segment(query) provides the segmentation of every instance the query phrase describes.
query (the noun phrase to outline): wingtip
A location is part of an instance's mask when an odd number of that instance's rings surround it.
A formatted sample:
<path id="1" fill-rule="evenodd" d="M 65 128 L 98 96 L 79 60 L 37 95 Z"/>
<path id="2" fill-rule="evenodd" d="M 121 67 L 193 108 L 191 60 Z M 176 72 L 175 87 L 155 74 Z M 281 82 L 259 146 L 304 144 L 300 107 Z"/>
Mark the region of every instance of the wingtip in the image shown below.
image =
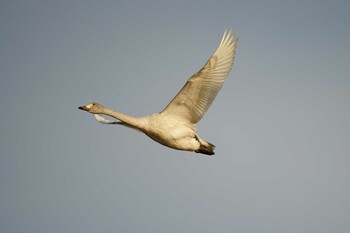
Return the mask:
<path id="1" fill-rule="evenodd" d="M 232 29 L 225 29 L 220 45 L 227 44 L 233 44 L 237 42 L 238 40 L 238 36 L 236 39 L 236 32 L 232 32 Z"/>

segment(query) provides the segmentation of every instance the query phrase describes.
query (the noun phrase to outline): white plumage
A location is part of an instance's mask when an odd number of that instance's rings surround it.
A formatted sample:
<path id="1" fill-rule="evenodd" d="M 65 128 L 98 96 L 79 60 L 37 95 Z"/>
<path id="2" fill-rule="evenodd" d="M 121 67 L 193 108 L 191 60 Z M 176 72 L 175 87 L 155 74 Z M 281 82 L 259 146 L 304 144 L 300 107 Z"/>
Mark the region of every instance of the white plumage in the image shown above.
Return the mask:
<path id="1" fill-rule="evenodd" d="M 232 67 L 233 63 L 238 39 L 231 32 L 226 30 L 219 46 L 203 68 L 190 77 L 184 86 L 180 91 L 165 108 L 162 112 L 137 118 L 125 115 L 105 107 L 97 103 L 91 103 L 85 106 L 78 107 L 79 109 L 87 111 L 95 115 L 96 120 L 102 123 L 109 124 L 119 124 L 139 130 L 143 132 L 154 140 L 168 147 L 180 150 L 192 151 L 210 155 L 214 154 L 214 145 L 201 139 L 196 133 L 196 125 L 201 119 L 211 105 L 222 86 Z M 108 115 L 115 118 L 119 121 L 111 121 L 98 114 Z"/>

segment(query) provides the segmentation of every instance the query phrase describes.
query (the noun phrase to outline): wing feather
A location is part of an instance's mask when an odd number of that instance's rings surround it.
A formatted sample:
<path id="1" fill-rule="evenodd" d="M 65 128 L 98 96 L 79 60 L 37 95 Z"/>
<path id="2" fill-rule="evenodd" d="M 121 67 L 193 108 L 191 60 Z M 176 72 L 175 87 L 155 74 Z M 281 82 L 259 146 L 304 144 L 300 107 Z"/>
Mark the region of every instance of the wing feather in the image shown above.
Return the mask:
<path id="1" fill-rule="evenodd" d="M 200 120 L 206 112 L 214 100 L 217 94 L 221 88 L 232 67 L 234 59 L 236 47 L 238 39 L 229 31 L 225 30 L 223 37 L 219 46 L 217 49 L 202 69 L 201 69 L 191 77 L 188 80 L 184 86 L 176 96 L 172 100 L 160 114 L 176 115 L 181 117 L 186 121 L 190 123 L 195 124 L 200 121 Z"/>

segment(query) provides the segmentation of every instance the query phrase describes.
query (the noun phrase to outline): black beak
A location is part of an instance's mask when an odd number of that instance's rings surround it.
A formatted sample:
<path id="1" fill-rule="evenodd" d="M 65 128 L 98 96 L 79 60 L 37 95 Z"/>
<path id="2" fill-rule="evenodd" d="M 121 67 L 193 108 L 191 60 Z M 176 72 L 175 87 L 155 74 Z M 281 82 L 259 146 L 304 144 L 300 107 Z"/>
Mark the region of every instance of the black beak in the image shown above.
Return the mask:
<path id="1" fill-rule="evenodd" d="M 80 106 L 79 109 L 81 110 L 88 111 L 88 108 L 85 106 Z"/>

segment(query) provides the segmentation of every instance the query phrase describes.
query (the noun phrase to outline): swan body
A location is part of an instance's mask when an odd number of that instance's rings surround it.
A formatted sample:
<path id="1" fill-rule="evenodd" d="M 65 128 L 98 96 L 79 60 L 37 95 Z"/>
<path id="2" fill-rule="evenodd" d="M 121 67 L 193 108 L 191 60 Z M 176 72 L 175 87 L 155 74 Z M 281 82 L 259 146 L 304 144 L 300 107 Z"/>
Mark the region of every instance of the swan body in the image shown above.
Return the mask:
<path id="1" fill-rule="evenodd" d="M 202 69 L 201 69 L 191 77 L 180 91 L 166 107 L 162 112 L 140 117 L 132 117 L 105 107 L 101 104 L 94 102 L 78 108 L 95 115 L 96 120 L 105 124 L 117 124 L 132 128 L 142 132 L 155 141 L 163 145 L 174 149 L 195 152 L 209 155 L 213 155 L 215 146 L 199 137 L 196 133 L 196 126 L 210 106 L 221 88 L 232 67 L 238 38 L 229 31 L 225 31 L 220 45 Z M 113 121 L 105 118 L 101 115 L 106 115 L 117 119 L 117 121 Z"/>

